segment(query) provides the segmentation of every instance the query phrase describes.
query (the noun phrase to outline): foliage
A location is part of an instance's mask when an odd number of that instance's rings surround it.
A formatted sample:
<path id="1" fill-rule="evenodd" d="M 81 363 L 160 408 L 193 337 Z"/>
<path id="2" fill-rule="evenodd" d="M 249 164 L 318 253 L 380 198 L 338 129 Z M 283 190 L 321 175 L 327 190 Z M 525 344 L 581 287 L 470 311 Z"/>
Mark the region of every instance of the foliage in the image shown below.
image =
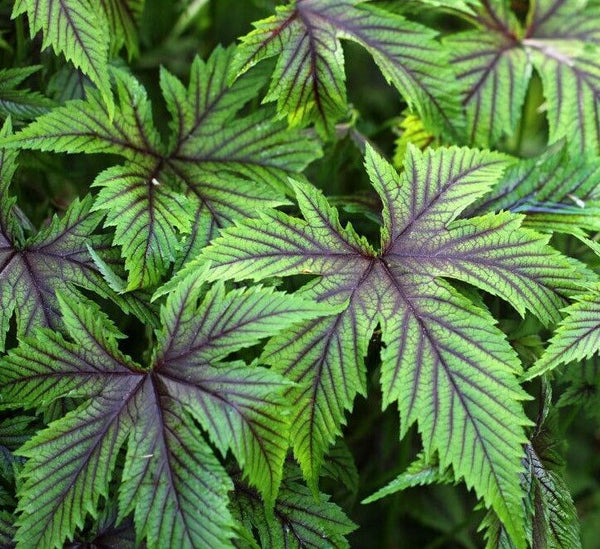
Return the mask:
<path id="1" fill-rule="evenodd" d="M 293 548 L 360 547 L 569 548 L 597 547 L 600 507 L 598 440 L 600 369 L 600 116 L 600 6 L 596 0 L 289 0 L 181 0 L 0 0 L 0 488 L 0 546 L 22 549 L 72 547 Z"/>

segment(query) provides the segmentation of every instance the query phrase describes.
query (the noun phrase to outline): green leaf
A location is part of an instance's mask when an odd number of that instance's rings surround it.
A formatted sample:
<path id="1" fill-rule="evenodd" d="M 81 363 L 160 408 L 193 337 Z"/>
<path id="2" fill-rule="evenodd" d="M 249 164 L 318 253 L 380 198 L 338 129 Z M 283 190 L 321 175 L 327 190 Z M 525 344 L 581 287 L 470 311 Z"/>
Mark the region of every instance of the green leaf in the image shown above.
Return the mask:
<path id="1" fill-rule="evenodd" d="M 11 548 L 15 546 L 13 541 L 16 530 L 14 526 L 14 518 L 11 513 L 2 510 L 0 513 L 0 544 L 2 547 Z"/>
<path id="2" fill-rule="evenodd" d="M 570 548 L 577 549 L 582 548 L 577 513 L 569 489 L 565 481 L 559 473 L 547 467 L 536 453 L 532 446 L 527 447 L 528 464 L 532 471 L 534 490 L 533 494 L 535 510 L 533 520 L 533 537 L 540 546 L 552 549 Z"/>
<path id="3" fill-rule="evenodd" d="M 240 75 L 264 59 L 278 55 L 277 63 L 265 101 L 277 101 L 278 114 L 287 116 L 291 125 L 301 125 L 315 121 L 320 132 L 328 134 L 333 133 L 333 126 L 347 111 L 343 53 L 340 38 L 356 42 L 369 52 L 387 80 L 398 89 L 411 108 L 415 109 L 423 119 L 428 129 L 436 134 L 454 132 L 460 128 L 460 111 L 453 92 L 445 53 L 435 39 L 436 33 L 428 28 L 410 21 L 401 16 L 380 9 L 363 0 L 296 0 L 288 5 L 277 8 L 276 15 L 255 23 L 255 30 L 243 38 L 235 62 L 235 68 Z"/>
<path id="4" fill-rule="evenodd" d="M 557 456 L 548 456 L 549 464 L 537 454 L 532 444 L 526 444 L 525 472 L 522 480 L 526 494 L 524 504 L 527 509 L 526 533 L 530 546 L 552 549 L 574 548 L 578 549 L 582 547 L 577 513 L 567 485 L 560 473 L 549 466 Z M 502 524 L 493 512 L 488 512 L 482 521 L 481 528 L 485 528 L 486 549 L 514 549 L 515 547 Z M 536 443 L 536 437 L 532 440 Z"/>
<path id="5" fill-rule="evenodd" d="M 137 55 L 139 50 L 138 41 L 138 27 L 144 7 L 145 0 L 99 0 L 99 3 L 104 13 L 110 29 L 109 35 L 111 43 L 111 50 L 116 54 L 124 45 L 128 51 L 130 59 Z"/>
<path id="6" fill-rule="evenodd" d="M 23 217 L 17 214 L 15 200 L 9 194 L 9 185 L 16 166 L 16 153 L 9 151 L 1 151 L 0 159 L 0 348 L 4 349 L 6 335 L 12 316 L 16 317 L 17 336 L 21 336 L 32 333 L 36 328 L 41 326 L 59 329 L 62 325 L 55 293 L 58 287 L 65 294 L 74 295 L 76 286 L 111 299 L 121 306 L 123 312 L 132 312 L 146 322 L 152 323 L 153 313 L 139 294 L 119 297 L 108 285 L 89 254 L 89 246 L 106 262 L 113 265 L 117 259 L 110 244 L 110 237 L 93 233 L 101 220 L 101 215 L 91 211 L 92 203 L 90 196 L 73 201 L 61 219 L 55 215 L 48 226 L 29 237 L 24 237 Z M 1 131 L 4 136 L 11 130 L 8 122 Z"/>
<path id="7" fill-rule="evenodd" d="M 524 379 L 528 380 L 552 370 L 563 363 L 578 362 L 591 358 L 600 348 L 600 288 L 593 288 L 590 293 L 578 297 L 577 301 L 564 310 L 565 317 L 558 326 L 547 348 L 542 356 L 524 375 Z"/>
<path id="8" fill-rule="evenodd" d="M 174 539 L 180 547 L 229 546 L 233 534 L 227 495 L 233 484 L 198 427 L 199 422 L 223 457 L 231 449 L 249 481 L 272 504 L 279 487 L 288 441 L 288 418 L 282 392 L 289 383 L 270 370 L 226 360 L 232 352 L 253 344 L 303 319 L 329 312 L 331 308 L 266 289 L 235 290 L 227 294 L 221 284 L 210 289 L 188 282 L 170 295 L 162 311 L 162 328 L 155 334 L 158 342 L 149 365 L 141 366 L 118 350 L 117 340 L 123 337 L 97 306 L 89 302 L 60 297 L 61 310 L 70 341 L 55 331 L 41 330 L 10 353 L 0 367 L 3 405 L 38 408 L 63 397 L 86 399 L 80 406 L 41 431 L 18 452 L 27 458 L 19 498 L 18 547 L 59 547 L 83 526 L 87 516 L 97 517 L 100 498 L 106 497 L 116 460 L 122 448 L 127 447 L 119 494 L 119 518 L 133 512 L 138 540 L 146 539 L 149 548 L 171 546 Z"/>
<path id="9" fill-rule="evenodd" d="M 588 231 L 600 231 L 598 219 L 600 212 L 600 205 L 597 181 L 600 176 L 600 164 L 596 158 L 570 154 L 565 145 L 558 147 L 552 147 L 538 157 L 515 162 L 507 168 L 503 177 L 494 190 L 469 209 L 470 214 L 506 210 L 528 214 L 525 222 L 528 226 L 544 232 L 550 231 L 567 233 L 585 237 Z"/>
<path id="10" fill-rule="evenodd" d="M 154 283 L 157 275 L 163 273 L 176 258 L 180 247 L 176 230 L 180 233 L 191 233 L 191 208 L 185 198 L 164 182 L 160 182 L 156 177 L 159 165 L 157 161 L 143 161 L 141 165 L 133 163 L 110 168 L 102 172 L 93 183 L 102 189 L 95 200 L 94 209 L 104 212 L 106 216 L 104 225 L 115 227 L 113 243 L 121 247 L 129 280 L 128 289 L 133 289 Z"/>
<path id="11" fill-rule="evenodd" d="M 121 71 L 115 71 L 119 104 L 113 122 L 99 95 L 90 89 L 86 101 L 74 101 L 45 115 L 13 137 L 4 141 L 7 145 L 60 152 L 113 153 L 126 158 L 126 165 L 111 168 L 99 175 L 94 184 L 103 187 L 94 206 L 107 214 L 106 225 L 115 227 L 115 244 L 121 245 L 129 275 L 127 289 L 155 286 L 176 257 L 178 268 L 217 235 L 219 230 L 238 218 L 255 216 L 261 209 L 285 203 L 284 194 L 289 188 L 287 179 L 290 174 L 299 172 L 320 153 L 316 142 L 269 120 L 270 112 L 261 110 L 244 117 L 236 117 L 236 113 L 253 98 L 265 81 L 262 73 L 255 71 L 239 80 L 230 88 L 227 83 L 234 50 L 217 48 L 206 63 L 197 57 L 191 67 L 190 83 L 187 88 L 176 78 L 165 70 L 161 71 L 160 85 L 171 117 L 169 143 L 163 143 L 152 121 L 152 109 L 145 90 L 134 78 Z"/>
<path id="12" fill-rule="evenodd" d="M 471 142 L 486 146 L 496 143 L 502 135 L 512 135 L 519 121 L 523 104 L 533 68 L 540 74 L 544 89 L 551 144 L 565 137 L 574 151 L 581 153 L 600 150 L 599 129 L 600 123 L 594 106 L 600 89 L 600 74 L 597 62 L 600 40 L 600 7 L 575 0 L 541 0 L 532 2 L 526 25 L 522 25 L 510 8 L 510 2 L 503 0 L 482 3 L 474 20 L 476 29 L 458 33 L 443 41 L 452 52 L 452 62 L 459 81 L 463 87 L 463 104 L 466 108 Z"/>
<path id="13" fill-rule="evenodd" d="M 558 320 L 566 298 L 577 291 L 579 277 L 568 260 L 547 246 L 548 239 L 520 226 L 523 217 L 508 213 L 456 220 L 460 213 L 497 183 L 506 164 L 503 156 L 466 149 L 450 148 L 422 153 L 410 146 L 401 176 L 370 148 L 366 158 L 367 171 L 384 204 L 381 250 L 376 251 L 349 226 L 341 228 L 337 213 L 312 186 L 298 183 L 295 189 L 304 220 L 273 211 L 226 230 L 203 255 L 198 264 L 211 260 L 211 270 L 195 275 L 212 279 L 256 279 L 303 274 L 319 276 L 300 293 L 343 308 L 340 314 L 308 322 L 270 341 L 262 358 L 298 385 L 288 391 L 295 407 L 292 434 L 294 452 L 313 487 L 326 450 L 337 435 L 356 394 L 366 391 L 363 358 L 376 324 L 381 324 L 383 341 L 381 381 L 384 406 L 397 401 L 400 410 L 402 434 L 416 421 L 428 452 L 438 451 L 441 467 L 449 467 L 500 514 L 516 544 L 523 547 L 520 477 L 524 425 L 529 424 L 519 401 L 528 398 L 516 382 L 521 364 L 488 312 L 475 306 L 441 277 L 466 281 L 507 300 L 519 311 L 530 310 L 546 323 Z"/>
<path id="14" fill-rule="evenodd" d="M 429 458 L 422 452 L 406 469 L 384 487 L 362 501 L 363 504 L 372 503 L 393 494 L 411 487 L 433 484 L 441 484 L 452 483 L 454 480 L 454 476 L 451 470 L 441 471 L 437 460 Z"/>
<path id="15" fill-rule="evenodd" d="M 458 80 L 463 87 L 462 102 L 467 114 L 467 127 L 470 142 L 485 146 L 493 144 L 505 134 L 511 135 L 519 120 L 527 89 L 532 71 L 532 67 L 526 51 L 518 42 L 519 24 L 507 8 L 505 0 L 499 0 L 495 2 L 485 2 L 477 11 L 476 23 L 478 28 L 453 35 L 444 39 L 443 43 L 451 53 L 451 61 Z"/>
<path id="16" fill-rule="evenodd" d="M 597 61 L 600 54 L 600 7 L 575 0 L 540 0 L 532 4 L 528 20 L 529 25 L 524 42 L 541 77 L 546 99 L 551 143 L 565 136 L 576 153 L 600 152 L 600 140 L 598 132 L 600 128 L 600 119 L 595 107 L 600 89 L 600 67 Z"/>
<path id="17" fill-rule="evenodd" d="M 401 170 L 409 144 L 411 144 L 423 150 L 430 146 L 436 146 L 437 141 L 433 135 L 425 129 L 422 119 L 415 115 L 405 111 L 405 117 L 400 121 L 398 129 L 400 135 L 395 144 L 396 146 L 393 162 L 394 166 Z"/>
<path id="18" fill-rule="evenodd" d="M 288 475 L 284 480 L 273 510 L 266 509 L 257 492 L 242 482 L 236 481 L 234 496 L 232 500 L 232 513 L 249 531 L 256 530 L 262 549 L 278 549 L 282 547 L 293 549 L 301 549 L 305 547 L 323 547 L 344 548 L 350 546 L 344 537 L 357 527 L 344 514 L 340 508 L 329 500 L 329 496 L 321 493 L 318 502 L 306 487 L 294 480 L 294 475 Z"/>
<path id="19" fill-rule="evenodd" d="M 27 89 L 16 89 L 20 84 L 29 77 L 41 68 L 37 66 L 7 69 L 0 69 L 0 116 L 5 118 L 11 116 L 17 119 L 32 119 L 45 113 L 55 106 L 54 102 L 37 91 L 31 91 Z"/>
<path id="20" fill-rule="evenodd" d="M 16 0 L 12 14 L 13 18 L 25 13 L 28 17 L 31 39 L 41 30 L 43 36 L 42 49 L 52 46 L 56 55 L 62 54 L 93 81 L 100 91 L 110 113 L 114 107 L 108 71 L 108 58 L 109 36 L 105 29 L 106 21 L 104 14 L 97 5 L 87 0 Z"/>

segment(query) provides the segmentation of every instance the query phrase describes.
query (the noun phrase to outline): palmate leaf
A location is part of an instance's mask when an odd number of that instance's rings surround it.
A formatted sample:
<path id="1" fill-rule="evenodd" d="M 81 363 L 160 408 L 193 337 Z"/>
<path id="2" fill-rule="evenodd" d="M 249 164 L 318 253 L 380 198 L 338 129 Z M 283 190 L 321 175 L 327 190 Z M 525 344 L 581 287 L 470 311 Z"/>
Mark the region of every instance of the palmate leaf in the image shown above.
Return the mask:
<path id="1" fill-rule="evenodd" d="M 12 14 L 13 18 L 25 13 L 28 17 L 31 39 L 41 30 L 43 36 L 42 49 L 51 46 L 57 55 L 62 53 L 66 59 L 88 76 L 98 88 L 111 111 L 113 104 L 108 68 L 109 35 L 106 31 L 106 17 L 97 4 L 89 0 L 16 0 Z"/>
<path id="2" fill-rule="evenodd" d="M 364 0 L 297 0 L 277 9 L 276 15 L 255 23 L 255 30 L 243 38 L 235 60 L 237 73 L 241 74 L 263 59 L 278 56 L 270 89 L 264 101 L 277 101 L 279 115 L 286 115 L 291 125 L 301 125 L 314 121 L 322 133 L 331 133 L 335 122 L 347 113 L 343 50 L 339 39 L 345 39 L 358 43 L 369 52 L 387 80 L 397 88 L 412 108 L 416 109 L 429 129 L 437 134 L 452 132 L 460 127 L 460 110 L 453 91 L 445 53 L 435 39 L 436 33 L 428 28 L 410 21 L 401 16 L 380 9 Z"/>
<path id="3" fill-rule="evenodd" d="M 461 211 L 487 191 L 500 178 L 504 165 L 503 156 L 466 149 L 450 148 L 422 153 L 410 146 L 402 177 L 370 148 L 365 161 L 371 179 L 384 204 L 381 250 L 376 251 L 349 226 L 341 228 L 337 213 L 319 192 L 304 183 L 295 186 L 304 221 L 273 211 L 226 230 L 202 256 L 213 265 L 206 275 L 211 279 L 261 279 L 276 276 L 311 274 L 319 277 L 303 289 L 301 294 L 344 307 L 340 314 L 307 322 L 268 343 L 262 358 L 298 385 L 288 391 L 295 406 L 292 434 L 293 448 L 306 476 L 315 484 L 324 453 L 337 435 L 356 394 L 365 392 L 364 356 L 373 330 L 380 323 L 383 343 L 381 381 L 384 405 L 397 401 L 404 432 L 417 421 L 427 452 L 438 451 L 441 467 L 449 467 L 498 512 L 517 544 L 523 546 L 519 477 L 526 419 L 519 402 L 527 397 L 518 384 L 519 361 L 488 312 L 474 305 L 440 277 L 453 278 L 471 283 L 510 302 L 519 312 L 530 310 L 545 322 L 558 321 L 565 297 L 576 291 L 578 277 L 567 260 L 547 246 L 547 238 L 520 227 L 522 216 L 506 213 L 456 220 Z"/>
<path id="4" fill-rule="evenodd" d="M 58 547 L 83 525 L 87 515 L 96 516 L 100 497 L 106 496 L 116 458 L 124 444 L 127 448 L 119 493 L 119 518 L 133 512 L 138 539 L 145 538 L 149 547 L 227 547 L 233 534 L 227 495 L 233 484 L 197 426 L 198 421 L 223 456 L 230 449 L 250 482 L 272 505 L 278 490 L 288 443 L 288 417 L 281 393 L 288 383 L 270 370 L 226 360 L 229 355 L 301 320 L 329 312 L 331 308 L 260 287 L 226 293 L 221 284 L 209 289 L 190 282 L 171 294 L 162 311 L 162 328 L 156 332 L 157 346 L 147 369 L 121 353 L 116 342 L 122 336 L 94 303 L 61 298 L 61 310 L 70 338 L 69 342 L 55 331 L 40 330 L 8 355 L 0 369 L 3 404 L 9 406 L 40 407 L 60 397 L 86 398 L 83 404 L 39 433 L 18 452 L 27 458 L 20 495 L 17 541 L 20 547 Z"/>
<path id="5" fill-rule="evenodd" d="M 188 89 L 165 69 L 161 73 L 161 86 L 168 109 L 172 116 L 169 143 L 163 143 L 152 122 L 151 105 L 143 88 L 134 78 L 119 71 L 115 72 L 119 102 L 112 124 L 100 95 L 89 90 L 87 101 L 74 101 L 44 116 L 5 143 L 15 146 L 63 152 L 114 153 L 127 159 L 124 165 L 111 168 L 98 176 L 95 185 L 102 187 L 93 207 L 107 213 L 107 225 L 115 226 L 115 243 L 121 245 L 129 273 L 128 289 L 154 285 L 177 256 L 181 264 L 194 255 L 234 219 L 256 215 L 257 210 L 282 204 L 288 176 L 301 170 L 320 153 L 317 143 L 269 120 L 269 113 L 262 110 L 240 119 L 234 116 L 257 92 L 264 82 L 264 75 L 255 71 L 240 79 L 229 89 L 227 82 L 234 50 L 218 48 L 206 62 L 196 58 L 192 66 Z M 182 233 L 187 236 L 183 247 L 179 245 Z"/>
<path id="6" fill-rule="evenodd" d="M 52 100 L 35 91 L 16 88 L 25 80 L 40 69 L 39 65 L 30 67 L 0 69 L 0 116 L 5 118 L 11 116 L 16 119 L 31 119 L 41 115 L 49 111 L 55 104 Z"/>
<path id="7" fill-rule="evenodd" d="M 255 530 L 258 534 L 260 545 L 263 549 L 278 549 L 284 547 L 291 549 L 302 549 L 306 547 L 322 547 L 343 548 L 349 546 L 344 536 L 357 528 L 344 514 L 340 508 L 329 500 L 328 496 L 321 494 L 317 502 L 312 493 L 296 479 L 292 468 L 284 478 L 278 498 L 273 509 L 266 509 L 257 491 L 240 481 L 234 481 L 234 496 L 232 500 L 232 513 L 250 531 Z"/>
<path id="8" fill-rule="evenodd" d="M 543 83 L 551 143 L 565 137 L 577 153 L 600 150 L 599 130 L 600 126 L 596 106 L 600 89 L 600 69 L 598 63 L 600 39 L 600 7 L 575 0 L 541 0 L 533 2 L 524 28 L 511 11 L 508 0 L 495 0 L 482 3 L 475 19 L 477 29 L 455 34 L 444 41 L 447 47 L 454 52 L 452 61 L 459 80 L 464 86 L 463 101 L 466 109 L 471 142 L 486 146 L 497 141 L 503 134 L 511 134 L 516 128 L 533 68 L 539 72 Z"/>
<path id="9" fill-rule="evenodd" d="M 397 132 L 401 133 L 395 144 L 396 148 L 394 154 L 393 163 L 395 167 L 401 168 L 403 164 L 405 155 L 409 144 L 413 144 L 420 149 L 423 150 L 430 146 L 434 147 L 438 144 L 438 140 L 429 132 L 425 128 L 421 119 L 417 116 L 406 111 L 403 118 L 399 123 Z"/>
<path id="10" fill-rule="evenodd" d="M 66 294 L 73 293 L 75 286 L 93 291 L 100 296 L 110 298 L 120 305 L 124 312 L 133 312 L 143 320 L 152 323 L 152 312 L 138 295 L 119 296 L 109 287 L 89 253 L 90 248 L 109 265 L 119 261 L 110 245 L 110 236 L 93 233 L 102 218 L 101 214 L 91 211 L 92 201 L 90 196 L 75 200 L 60 219 L 55 216 L 47 227 L 26 238 L 21 215 L 17 215 L 15 201 L 9 194 L 9 185 L 16 167 L 16 152 L 3 150 L 0 154 L 0 348 L 4 349 L 6 335 L 12 316 L 16 317 L 17 336 L 31 334 L 35 328 L 42 326 L 58 329 L 62 325 L 55 294 L 57 287 Z M 0 135 L 6 136 L 10 131 L 10 123 L 6 123 Z"/>

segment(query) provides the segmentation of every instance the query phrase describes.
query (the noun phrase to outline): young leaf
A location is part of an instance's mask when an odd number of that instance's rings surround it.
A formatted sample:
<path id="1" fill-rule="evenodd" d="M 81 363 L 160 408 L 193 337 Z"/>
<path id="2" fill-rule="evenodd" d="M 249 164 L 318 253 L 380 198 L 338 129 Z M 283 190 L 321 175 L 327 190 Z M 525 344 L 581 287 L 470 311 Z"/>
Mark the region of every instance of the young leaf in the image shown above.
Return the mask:
<path id="1" fill-rule="evenodd" d="M 235 218 L 255 216 L 258 209 L 281 204 L 289 174 L 299 172 L 320 153 L 315 141 L 300 138 L 300 133 L 268 121 L 268 112 L 262 110 L 240 119 L 234 116 L 257 92 L 264 82 L 262 74 L 254 71 L 228 88 L 227 81 L 234 50 L 218 48 L 205 63 L 197 57 L 193 64 L 188 88 L 164 69 L 161 73 L 161 88 L 172 117 L 169 144 L 162 143 L 152 121 L 151 106 L 144 89 L 134 78 L 120 71 L 115 72 L 119 102 L 115 118 L 111 123 L 105 106 L 97 93 L 89 90 L 87 101 L 74 101 L 42 117 L 4 143 L 35 149 L 62 152 L 111 153 L 123 156 L 127 161 L 125 165 L 111 168 L 98 176 L 95 185 L 102 187 L 94 207 L 107 213 L 107 225 L 115 227 L 115 243 L 121 245 L 129 274 L 128 289 L 155 285 L 179 251 L 180 233 L 187 235 L 179 263 L 194 255 Z"/>
<path id="2" fill-rule="evenodd" d="M 227 495 L 232 483 L 199 429 L 199 423 L 223 456 L 230 449 L 250 481 L 271 504 L 279 488 L 288 439 L 288 418 L 281 394 L 287 383 L 273 371 L 226 360 L 229 355 L 303 319 L 328 312 L 329 308 L 260 287 L 226 293 L 222 285 L 207 289 L 191 282 L 172 293 L 162 311 L 162 327 L 156 334 L 158 342 L 150 364 L 144 368 L 119 351 L 116 340 L 123 337 L 98 308 L 91 303 L 60 297 L 61 312 L 71 340 L 53 331 L 40 330 L 8 355 L 0 370 L 3 403 L 10 406 L 39 407 L 65 396 L 86 400 L 80 406 L 39 433 L 19 451 L 28 460 L 22 473 L 25 479 L 20 489 L 18 547 L 57 547 L 84 525 L 85 516 L 96 517 L 100 497 L 107 497 L 110 478 L 122 446 L 127 448 L 119 493 L 119 519 L 133 512 L 139 541 L 145 538 L 149 547 L 186 547 L 227 546 L 233 534 L 231 518 L 227 509 Z"/>
<path id="3" fill-rule="evenodd" d="M 362 501 L 363 504 L 368 504 L 411 487 L 433 484 L 442 484 L 451 483 L 455 480 L 451 469 L 441 471 L 437 460 L 429 458 L 422 452 L 407 468 L 407 469 L 386 485 L 370 496 Z"/>
<path id="4" fill-rule="evenodd" d="M 284 547 L 291 549 L 301 549 L 305 547 L 328 547 L 343 548 L 349 546 L 344 536 L 353 531 L 356 527 L 344 514 L 340 508 L 329 500 L 328 496 L 320 494 L 318 503 L 306 487 L 294 480 L 293 475 L 288 475 L 284 479 L 273 510 L 265 509 L 258 492 L 240 481 L 235 481 L 235 491 L 232 500 L 232 511 L 239 521 L 246 526 L 248 530 L 257 532 L 263 549 L 277 549 Z"/>
<path id="5" fill-rule="evenodd" d="M 108 70 L 108 58 L 109 36 L 105 28 L 106 20 L 104 15 L 97 5 L 89 0 L 16 0 L 13 9 L 12 18 L 27 12 L 31 39 L 41 30 L 43 35 L 42 49 L 51 46 L 57 55 L 62 54 L 93 81 L 100 91 L 108 108 L 112 113 L 113 101 Z"/>
<path id="6" fill-rule="evenodd" d="M 402 434 L 417 421 L 428 452 L 438 451 L 442 468 L 452 465 L 456 474 L 497 510 L 518 545 L 523 546 L 519 477 L 525 418 L 519 401 L 527 398 L 514 377 L 520 371 L 519 361 L 487 311 L 477 308 L 440 276 L 466 281 L 509 301 L 519 312 L 530 310 L 545 322 L 557 321 L 565 297 L 577 289 L 577 277 L 567 260 L 547 246 L 547 238 L 520 227 L 522 217 L 508 213 L 456 220 L 457 215 L 498 181 L 504 166 L 503 157 L 467 149 L 451 148 L 422 153 L 410 146 L 402 178 L 370 148 L 365 161 L 371 180 L 384 203 L 380 251 L 376 251 L 349 226 L 341 228 L 337 213 L 312 186 L 297 183 L 296 190 L 304 221 L 273 211 L 229 229 L 203 255 L 212 262 L 209 279 L 257 279 L 306 273 L 320 276 L 301 292 L 320 301 L 344 306 L 341 314 L 304 323 L 283 337 L 276 337 L 269 342 L 262 358 L 298 385 L 288 390 L 295 406 L 292 436 L 294 451 L 307 477 L 315 483 L 324 452 L 337 435 L 356 394 L 365 392 L 363 357 L 376 324 L 381 324 L 383 343 L 381 380 L 384 406 L 397 400 L 402 421 Z"/>
<path id="7" fill-rule="evenodd" d="M 564 137 L 576 152 L 600 151 L 599 129 L 600 123 L 594 104 L 600 91 L 600 69 L 597 62 L 600 42 L 600 10 L 598 6 L 574 0 L 540 0 L 532 3 L 525 28 L 512 12 L 508 0 L 499 0 L 495 2 L 483 2 L 475 19 L 477 29 L 456 34 L 443 42 L 455 53 L 452 60 L 459 80 L 464 86 L 463 103 L 466 108 L 471 141 L 486 146 L 497 141 L 502 134 L 512 134 L 518 121 L 533 67 L 539 72 L 543 83 L 550 130 L 550 143 Z"/>
<path id="8" fill-rule="evenodd" d="M 437 142 L 436 138 L 429 132 L 425 128 L 421 119 L 416 115 L 406 112 L 404 117 L 399 124 L 399 128 L 400 135 L 395 144 L 396 146 L 393 161 L 394 166 L 400 169 L 403 164 L 407 149 L 409 144 L 413 144 L 420 149 L 423 150 L 430 146 L 436 146 Z"/>
<path id="9" fill-rule="evenodd" d="M 286 6 L 278 7 L 276 15 L 255 23 L 255 30 L 243 38 L 235 62 L 236 71 L 241 74 L 263 59 L 279 56 L 266 101 L 277 101 L 278 114 L 287 115 L 290 124 L 299 125 L 314 121 L 321 132 L 331 133 L 335 122 L 347 112 L 343 51 L 339 39 L 346 39 L 358 43 L 369 52 L 386 78 L 399 90 L 411 108 L 416 109 L 429 129 L 437 134 L 454 130 L 460 126 L 460 111 L 449 83 L 453 81 L 449 73 L 445 54 L 435 39 L 436 33 L 399 15 L 384 11 L 363 0 L 296 0 Z"/>
<path id="10" fill-rule="evenodd" d="M 565 317 L 561 322 L 542 357 L 525 374 L 524 379 L 531 379 L 555 368 L 561 364 L 572 362 L 580 362 L 591 357 L 600 350 L 600 288 L 593 288 L 590 293 L 580 296 L 576 302 L 565 309 Z"/>

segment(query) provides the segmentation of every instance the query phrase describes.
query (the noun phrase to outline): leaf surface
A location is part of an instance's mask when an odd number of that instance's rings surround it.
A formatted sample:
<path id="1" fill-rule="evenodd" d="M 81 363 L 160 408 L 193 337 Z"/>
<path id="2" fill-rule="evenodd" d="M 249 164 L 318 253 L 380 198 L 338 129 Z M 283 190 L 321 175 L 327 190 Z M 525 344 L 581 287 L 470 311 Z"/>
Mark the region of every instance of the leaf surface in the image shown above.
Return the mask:
<path id="1" fill-rule="evenodd" d="M 314 484 L 326 450 L 338 434 L 356 395 L 365 393 L 364 355 L 375 326 L 381 324 L 383 341 L 381 382 L 384 406 L 396 401 L 400 410 L 402 434 L 416 421 L 428 452 L 438 451 L 442 467 L 452 465 L 458 478 L 462 478 L 501 515 L 517 542 L 523 545 L 519 476 L 525 418 L 519 401 L 527 398 L 514 377 L 521 370 L 518 360 L 490 315 L 457 292 L 444 278 L 467 281 L 510 302 L 519 311 L 529 310 L 546 322 L 556 321 L 566 298 L 577 290 L 577 277 L 567 260 L 547 246 L 547 238 L 520 227 L 522 217 L 507 213 L 456 220 L 460 213 L 488 190 L 501 176 L 505 160 L 499 155 L 452 147 L 423 153 L 410 146 L 401 176 L 370 148 L 366 157 L 367 172 L 384 205 L 380 252 L 375 250 L 349 226 L 340 227 L 337 213 L 319 192 L 304 183 L 295 186 L 304 220 L 271 211 L 225 231 L 203 255 L 212 262 L 208 274 L 191 275 L 240 280 L 306 274 L 318 276 L 301 290 L 302 295 L 342 307 L 340 314 L 314 320 L 295 327 L 291 333 L 271 339 L 262 358 L 299 386 L 288 391 L 295 407 L 292 434 L 295 453 L 306 475 Z"/>
<path id="2" fill-rule="evenodd" d="M 387 80 L 397 88 L 411 107 L 417 110 L 429 129 L 437 133 L 456 131 L 460 126 L 460 111 L 448 86 L 452 79 L 449 74 L 444 52 L 435 39 L 436 33 L 399 15 L 387 12 L 363 0 L 297 0 L 277 9 L 276 15 L 255 23 L 256 29 L 242 39 L 242 44 L 236 56 L 236 71 L 241 74 L 264 59 L 274 56 L 278 57 L 270 89 L 264 101 L 277 101 L 279 115 L 286 115 L 293 125 L 301 125 L 314 121 L 322 133 L 332 133 L 334 123 L 347 113 L 344 65 L 344 56 L 340 39 L 356 42 L 369 52 Z"/>
<path id="3" fill-rule="evenodd" d="M 13 18 L 25 13 L 28 17 L 31 39 L 41 30 L 43 36 L 42 49 L 52 46 L 56 55 L 62 54 L 93 81 L 98 88 L 110 111 L 114 107 L 109 78 L 108 64 L 109 34 L 103 31 L 106 19 L 103 13 L 89 0 L 16 0 L 12 14 Z"/>
<path id="4" fill-rule="evenodd" d="M 596 105 L 600 91 L 600 75 L 598 62 L 600 42 L 600 8 L 594 4 L 569 0 L 541 0 L 532 2 L 525 26 L 520 23 L 506 0 L 485 1 L 477 10 L 475 21 L 476 29 L 458 33 L 444 41 L 454 52 L 452 61 L 463 88 L 463 104 L 466 108 L 471 142 L 486 146 L 496 143 L 502 135 L 512 135 L 516 128 L 533 68 L 540 74 L 543 85 L 551 144 L 565 137 L 573 151 L 581 153 L 600 150 L 599 130 L 600 126 Z"/>
<path id="5" fill-rule="evenodd" d="M 101 215 L 92 211 L 92 201 L 90 196 L 73 201 L 61 219 L 54 215 L 49 225 L 30 236 L 25 235 L 22 215 L 18 214 L 14 198 L 10 196 L 9 186 L 16 167 L 17 152 L 1 150 L 0 158 L 0 348 L 4 348 L 6 334 L 10 325 L 11 317 L 16 316 L 17 336 L 29 335 L 39 326 L 58 329 L 62 326 L 60 314 L 55 292 L 58 287 L 66 294 L 75 292 L 74 286 L 92 291 L 102 297 L 108 297 L 120 305 L 124 312 L 133 312 L 142 319 L 151 322 L 152 312 L 140 299 L 140 295 L 119 296 L 109 287 L 89 253 L 90 249 L 109 264 L 114 264 L 116 259 L 107 236 L 93 233 L 101 221 Z M 3 135 L 10 133 L 10 124 L 6 123 L 2 131 Z"/>
<path id="6" fill-rule="evenodd" d="M 225 360 L 232 351 L 252 345 L 302 319 L 328 312 L 328 307 L 259 287 L 226 294 L 221 284 L 209 290 L 193 282 L 172 293 L 162 311 L 163 326 L 156 334 L 158 344 L 146 369 L 118 350 L 117 340 L 123 337 L 94 303 L 60 297 L 61 310 L 70 340 L 53 331 L 41 330 L 10 353 L 0 368 L 4 404 L 36 409 L 63 397 L 84 399 L 83 403 L 28 441 L 19 453 L 27 458 L 19 505 L 18 547 L 59 547 L 83 525 L 87 516 L 97 517 L 100 497 L 106 497 L 119 451 L 126 447 L 125 464 L 119 488 L 119 518 L 133 513 L 139 540 L 146 539 L 148 547 L 186 547 L 229 546 L 233 533 L 227 495 L 234 485 L 198 427 L 198 422 L 223 456 L 231 449 L 249 482 L 272 505 L 278 491 L 288 442 L 288 418 L 282 392 L 288 384 L 278 375 L 263 368 Z"/>
<path id="7" fill-rule="evenodd" d="M 177 258 L 179 267 L 216 236 L 220 229 L 240 217 L 255 216 L 258 210 L 284 203 L 290 174 L 299 172 L 320 153 L 316 142 L 269 120 L 269 111 L 260 110 L 244 117 L 236 117 L 236 113 L 254 97 L 264 82 L 262 73 L 257 71 L 237 80 L 231 88 L 227 84 L 234 50 L 218 48 L 206 62 L 196 58 L 192 65 L 189 86 L 185 87 L 178 79 L 165 70 L 161 71 L 160 85 L 171 117 L 171 133 L 167 143 L 162 141 L 152 121 L 152 107 L 144 89 L 132 76 L 116 70 L 118 103 L 115 117 L 111 122 L 105 105 L 97 93 L 89 90 L 88 99 L 73 101 L 42 117 L 5 143 L 15 146 L 59 152 L 114 153 L 126 159 L 125 165 L 110 168 L 98 176 L 94 185 L 102 187 L 93 208 L 106 213 L 106 225 L 115 227 L 115 244 L 121 245 L 129 275 L 127 289 L 156 285 L 169 265 Z"/>

